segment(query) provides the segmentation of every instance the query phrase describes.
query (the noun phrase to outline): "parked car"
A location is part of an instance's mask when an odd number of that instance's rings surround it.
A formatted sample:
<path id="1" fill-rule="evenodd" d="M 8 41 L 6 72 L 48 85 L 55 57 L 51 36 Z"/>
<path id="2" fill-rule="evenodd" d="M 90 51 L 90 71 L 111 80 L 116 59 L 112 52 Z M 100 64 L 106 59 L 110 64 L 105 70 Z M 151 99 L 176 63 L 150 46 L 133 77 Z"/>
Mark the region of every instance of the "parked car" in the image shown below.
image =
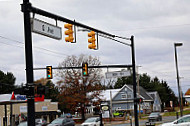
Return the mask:
<path id="1" fill-rule="evenodd" d="M 188 115 L 184 115 L 186 116 L 181 117 L 178 119 L 174 121 L 169 123 L 165 123 L 160 126 L 190 126 L 190 114 Z"/>
<path id="2" fill-rule="evenodd" d="M 98 117 L 91 117 L 86 120 L 85 121 L 85 122 L 80 125 L 82 126 L 99 126 L 100 124 L 100 118 Z"/>
<path id="3" fill-rule="evenodd" d="M 162 117 L 159 112 L 154 112 L 150 114 L 148 118 L 149 123 L 150 122 L 155 121 L 162 121 Z"/>
<path id="4" fill-rule="evenodd" d="M 50 126 L 75 126 L 75 123 L 72 118 L 69 118 L 62 117 L 58 118 L 54 120 L 49 124 L 47 125 Z"/>
<path id="5" fill-rule="evenodd" d="M 125 112 L 121 111 L 115 111 L 113 114 L 114 117 L 123 117 Z"/>
<path id="6" fill-rule="evenodd" d="M 45 119 L 37 118 L 39 119 L 35 119 L 36 124 L 38 124 L 40 126 L 46 126 L 47 125 L 47 121 Z"/>

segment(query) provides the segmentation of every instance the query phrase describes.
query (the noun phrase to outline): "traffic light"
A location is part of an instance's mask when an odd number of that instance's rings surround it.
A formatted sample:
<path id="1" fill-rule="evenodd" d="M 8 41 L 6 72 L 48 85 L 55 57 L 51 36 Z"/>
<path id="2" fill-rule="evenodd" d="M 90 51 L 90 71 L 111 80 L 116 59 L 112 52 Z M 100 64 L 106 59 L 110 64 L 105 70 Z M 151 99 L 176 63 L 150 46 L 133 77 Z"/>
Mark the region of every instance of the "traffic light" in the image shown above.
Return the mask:
<path id="1" fill-rule="evenodd" d="M 143 99 L 141 98 L 139 98 L 139 103 L 143 103 Z"/>
<path id="2" fill-rule="evenodd" d="M 65 38 L 65 41 L 68 42 L 73 42 L 74 38 L 73 37 L 73 25 L 71 24 L 66 24 L 63 26 L 67 29 L 69 29 L 65 31 L 65 35 L 67 35 L 69 36 Z"/>
<path id="3" fill-rule="evenodd" d="M 92 43 L 88 45 L 88 48 L 91 49 L 96 49 L 96 47 L 95 40 L 96 42 L 95 36 L 95 32 L 94 31 L 90 31 L 92 32 L 88 33 L 88 37 L 92 37 L 87 40 L 89 41 L 87 42 Z"/>
<path id="4" fill-rule="evenodd" d="M 143 103 L 143 98 L 136 98 L 135 101 L 140 104 Z"/>
<path id="5" fill-rule="evenodd" d="M 52 66 L 46 66 L 47 72 L 47 79 L 52 79 L 53 78 L 52 71 Z"/>
<path id="6" fill-rule="evenodd" d="M 82 75 L 84 76 L 88 76 L 88 62 L 87 64 L 86 62 L 82 64 Z"/>
<path id="7" fill-rule="evenodd" d="M 45 95 L 45 93 L 46 87 L 41 85 L 41 84 L 37 86 L 37 94 L 41 96 L 41 95 Z"/>

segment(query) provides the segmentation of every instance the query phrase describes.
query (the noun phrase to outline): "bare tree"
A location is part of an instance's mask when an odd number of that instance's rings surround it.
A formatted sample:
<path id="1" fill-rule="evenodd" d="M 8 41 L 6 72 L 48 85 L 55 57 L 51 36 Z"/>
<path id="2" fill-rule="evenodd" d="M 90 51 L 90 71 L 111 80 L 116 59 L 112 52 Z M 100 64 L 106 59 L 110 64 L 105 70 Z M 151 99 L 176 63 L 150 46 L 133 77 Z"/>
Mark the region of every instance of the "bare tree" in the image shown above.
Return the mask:
<path id="1" fill-rule="evenodd" d="M 82 119 L 85 119 L 85 107 L 87 104 L 95 102 L 93 99 L 99 99 L 100 91 L 102 89 L 101 80 L 103 76 L 101 75 L 102 70 L 97 68 L 88 68 L 88 76 L 82 76 L 82 69 L 59 69 L 56 75 L 58 77 L 58 81 L 57 83 L 59 87 L 60 92 L 59 99 L 59 103 L 65 106 L 65 108 L 74 111 L 76 111 L 77 106 L 80 109 L 82 115 Z M 81 54 L 79 57 L 72 55 L 73 56 L 68 56 L 64 61 L 59 64 L 59 67 L 81 67 L 83 62 L 87 62 L 89 66 L 99 66 L 101 63 L 97 57 L 87 56 Z"/>

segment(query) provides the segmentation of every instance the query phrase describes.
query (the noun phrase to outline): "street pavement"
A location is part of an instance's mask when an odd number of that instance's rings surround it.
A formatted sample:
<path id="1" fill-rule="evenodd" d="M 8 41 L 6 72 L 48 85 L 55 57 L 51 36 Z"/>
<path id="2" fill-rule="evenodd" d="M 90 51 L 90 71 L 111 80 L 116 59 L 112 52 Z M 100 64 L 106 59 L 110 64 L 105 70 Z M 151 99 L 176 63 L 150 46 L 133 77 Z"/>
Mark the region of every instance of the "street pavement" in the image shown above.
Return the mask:
<path id="1" fill-rule="evenodd" d="M 131 125 L 130 121 L 111 121 L 113 122 L 108 122 L 104 123 L 104 126 L 131 126 Z M 155 126 L 157 126 L 163 123 L 171 122 L 175 120 L 176 118 L 176 116 L 164 116 L 162 119 L 162 121 L 159 121 L 155 122 Z M 139 126 L 145 126 L 145 123 L 149 121 L 147 120 L 139 120 Z M 133 119 L 132 126 L 135 126 L 134 121 Z M 81 124 L 76 124 L 76 126 L 81 126 Z"/>

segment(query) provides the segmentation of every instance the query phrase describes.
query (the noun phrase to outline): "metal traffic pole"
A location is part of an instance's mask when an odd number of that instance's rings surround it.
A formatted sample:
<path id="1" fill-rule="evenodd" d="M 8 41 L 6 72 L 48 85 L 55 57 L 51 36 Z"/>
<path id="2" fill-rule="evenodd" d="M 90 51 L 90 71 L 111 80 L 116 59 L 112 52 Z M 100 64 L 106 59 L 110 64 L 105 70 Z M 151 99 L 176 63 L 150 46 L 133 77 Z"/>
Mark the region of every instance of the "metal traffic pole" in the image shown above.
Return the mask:
<path id="1" fill-rule="evenodd" d="M 35 113 L 34 98 L 34 94 L 32 93 L 34 90 L 33 86 L 31 85 L 33 82 L 33 67 L 32 50 L 32 40 L 31 31 L 30 14 L 31 5 L 29 1 L 30 0 L 23 0 L 23 4 L 21 4 L 21 9 L 24 15 L 24 25 L 25 41 L 25 52 L 26 68 L 26 75 L 27 85 L 30 84 L 30 86 L 28 87 L 31 94 L 28 95 L 27 104 L 27 116 L 28 126 L 35 126 Z"/>

